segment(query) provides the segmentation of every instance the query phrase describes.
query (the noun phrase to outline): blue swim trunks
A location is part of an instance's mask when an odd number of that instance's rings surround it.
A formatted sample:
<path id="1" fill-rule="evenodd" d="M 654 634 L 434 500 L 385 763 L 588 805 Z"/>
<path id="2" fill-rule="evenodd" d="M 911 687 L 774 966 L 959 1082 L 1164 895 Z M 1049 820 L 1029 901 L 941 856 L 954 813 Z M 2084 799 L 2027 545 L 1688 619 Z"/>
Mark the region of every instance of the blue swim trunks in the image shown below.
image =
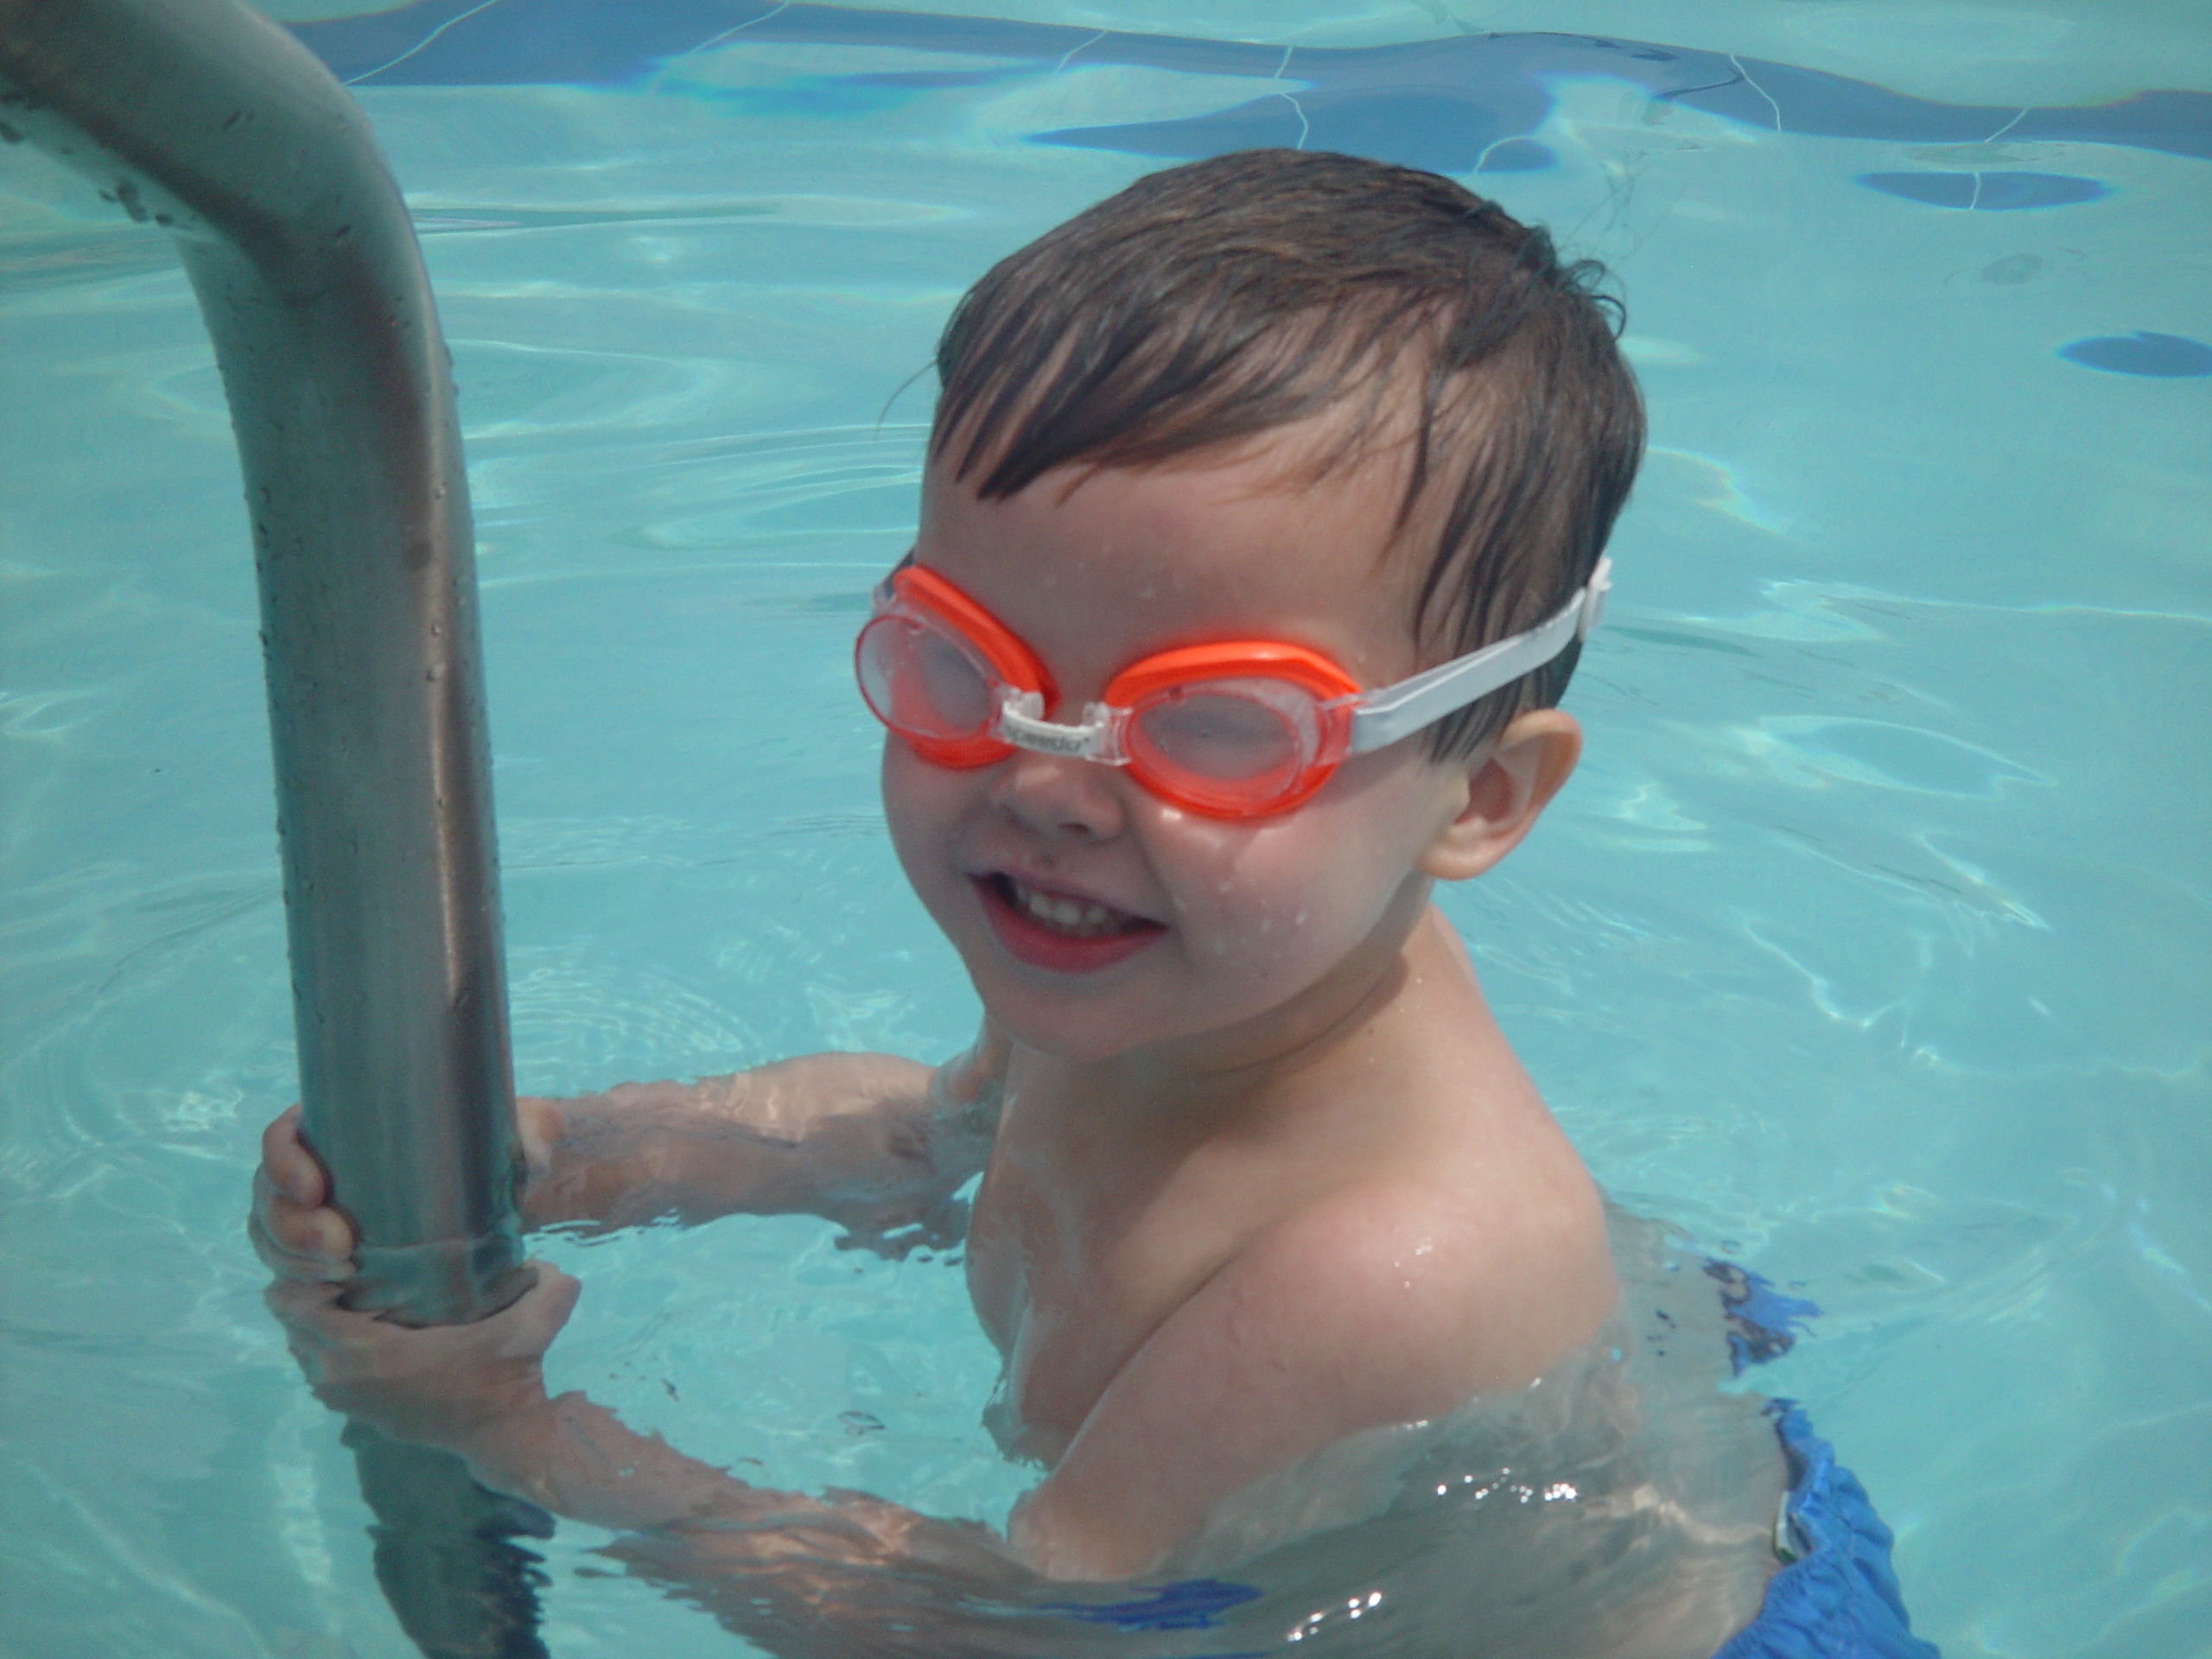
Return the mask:
<path id="1" fill-rule="evenodd" d="M 1836 1464 L 1832 1446 L 1815 1433 L 1806 1415 L 1793 1402 L 1777 1400 L 1770 1407 L 1794 1478 L 1786 1506 L 1788 1540 L 1797 1558 L 1769 1580 L 1759 1616 L 1721 1648 L 1714 1659 L 1941 1659 L 1937 1647 L 1913 1637 L 1890 1558 L 1892 1534 L 1876 1515 L 1864 1488 L 1850 1471 Z M 1706 1271 L 1720 1282 L 1737 1371 L 1777 1357 L 1794 1343 L 1793 1325 L 1816 1310 L 1810 1303 L 1778 1294 L 1765 1281 L 1732 1264 L 1714 1262 Z"/>
<path id="2" fill-rule="evenodd" d="M 1938 1649 L 1912 1635 L 1889 1556 L 1893 1535 L 1878 1517 L 1864 1489 L 1850 1471 L 1836 1464 L 1831 1446 L 1815 1433 L 1804 1413 L 1792 1402 L 1777 1401 L 1771 1409 L 1795 1478 L 1787 1506 L 1788 1527 L 1800 1557 L 1769 1580 L 1759 1617 L 1722 1647 L 1715 1659 L 1940 1659 Z"/>

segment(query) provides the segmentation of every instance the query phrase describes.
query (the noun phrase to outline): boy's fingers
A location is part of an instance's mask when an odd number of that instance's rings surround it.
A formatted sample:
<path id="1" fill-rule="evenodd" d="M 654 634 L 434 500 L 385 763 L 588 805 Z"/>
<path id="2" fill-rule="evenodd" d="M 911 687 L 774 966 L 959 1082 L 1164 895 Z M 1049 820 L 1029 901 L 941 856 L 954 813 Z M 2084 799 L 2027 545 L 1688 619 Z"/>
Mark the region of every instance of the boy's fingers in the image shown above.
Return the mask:
<path id="1" fill-rule="evenodd" d="M 340 1281 L 351 1275 L 353 1243 L 351 1229 L 338 1213 L 327 1208 L 305 1209 L 276 1192 L 264 1172 L 257 1172 L 248 1233 L 256 1252 L 266 1266 L 283 1278 L 322 1281 Z"/>
<path id="2" fill-rule="evenodd" d="M 535 1272 L 536 1282 L 516 1306 L 518 1310 L 530 1304 L 527 1311 L 535 1324 L 547 1328 L 547 1339 L 564 1325 L 580 1298 L 582 1281 L 544 1262 L 533 1259 L 525 1265 Z"/>
<path id="3" fill-rule="evenodd" d="M 516 1301 L 482 1319 L 466 1325 L 426 1327 L 414 1334 L 435 1343 L 466 1346 L 480 1353 L 491 1352 L 508 1360 L 533 1358 L 543 1354 L 563 1328 L 580 1295 L 580 1281 L 545 1262 L 533 1259 L 524 1265 L 532 1276 L 532 1283 Z"/>
<path id="4" fill-rule="evenodd" d="M 313 1356 L 334 1354 L 350 1342 L 356 1345 L 376 1341 L 378 1321 L 371 1316 L 355 1313 L 339 1306 L 342 1287 L 334 1283 L 278 1278 L 264 1290 L 264 1302 L 285 1329 L 288 1347 L 308 1370 L 311 1382 L 322 1382 L 326 1363 L 309 1363 Z"/>
<path id="5" fill-rule="evenodd" d="M 542 1351 L 565 1325 L 581 1294 L 580 1281 L 543 1261 L 532 1259 L 524 1265 L 533 1274 L 533 1282 L 518 1300 L 482 1322 L 487 1329 L 498 1332 L 502 1347 L 511 1352 Z"/>
<path id="6" fill-rule="evenodd" d="M 341 1291 L 335 1283 L 281 1280 L 272 1282 L 264 1291 L 264 1301 L 289 1327 L 304 1325 L 334 1309 L 342 1318 L 358 1318 L 336 1306 Z"/>
<path id="7" fill-rule="evenodd" d="M 543 1262 L 532 1262 L 536 1281 L 518 1300 L 485 1319 L 463 1325 L 410 1327 L 341 1306 L 342 1286 L 280 1277 L 264 1292 L 266 1304 L 288 1330 L 292 1351 L 305 1362 L 310 1355 L 322 1355 L 313 1375 L 323 1382 L 343 1375 L 365 1376 L 383 1369 L 438 1363 L 466 1352 L 521 1359 L 541 1354 L 558 1333 L 575 1305 L 581 1287 L 578 1281 Z"/>
<path id="8" fill-rule="evenodd" d="M 270 1122 L 262 1135 L 262 1166 L 276 1190 L 296 1204 L 310 1209 L 326 1202 L 328 1186 L 322 1167 L 301 1137 L 301 1108 L 296 1103 Z"/>
<path id="9" fill-rule="evenodd" d="M 256 1173 L 248 1232 L 257 1255 L 280 1279 L 321 1283 L 350 1278 L 355 1241 L 353 1226 L 343 1215 L 328 1206 L 328 1182 L 321 1165 L 301 1136 L 301 1108 L 296 1104 L 273 1120 L 262 1133 L 262 1163 Z"/>

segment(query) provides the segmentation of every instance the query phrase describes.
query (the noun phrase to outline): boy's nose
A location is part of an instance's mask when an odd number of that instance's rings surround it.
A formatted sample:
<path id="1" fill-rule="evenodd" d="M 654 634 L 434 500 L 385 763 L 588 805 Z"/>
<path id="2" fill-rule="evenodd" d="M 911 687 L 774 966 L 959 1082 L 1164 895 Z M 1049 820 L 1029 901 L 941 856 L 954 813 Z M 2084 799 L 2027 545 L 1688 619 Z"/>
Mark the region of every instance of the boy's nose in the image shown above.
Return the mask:
<path id="1" fill-rule="evenodd" d="M 992 804 L 1026 829 L 1046 838 L 1077 841 L 1102 841 L 1117 836 L 1124 827 L 1123 781 L 1111 774 L 1115 769 L 1094 761 L 1019 750 L 1001 765 L 991 791 Z"/>

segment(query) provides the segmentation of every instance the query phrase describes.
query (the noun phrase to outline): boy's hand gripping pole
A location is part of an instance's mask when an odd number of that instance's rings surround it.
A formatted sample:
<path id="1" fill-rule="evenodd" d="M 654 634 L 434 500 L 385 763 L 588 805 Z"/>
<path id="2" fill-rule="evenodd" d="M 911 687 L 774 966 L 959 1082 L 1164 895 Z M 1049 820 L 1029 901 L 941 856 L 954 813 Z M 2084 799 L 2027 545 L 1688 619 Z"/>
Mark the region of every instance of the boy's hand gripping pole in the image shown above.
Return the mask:
<path id="1" fill-rule="evenodd" d="M 504 1306 L 526 1287 L 517 1224 L 515 1133 L 469 509 L 446 350 L 405 207 L 358 107 L 325 68 L 286 32 L 234 0 L 0 0 L 0 138 L 31 141 L 88 174 L 124 211 L 174 235 L 216 347 L 241 461 L 258 575 L 305 1129 L 361 1240 L 349 1302 L 415 1325 L 468 1320 Z M 525 1567 L 488 1557 L 474 1567 L 447 1558 L 475 1544 L 519 1557 L 503 1535 L 550 1524 L 471 1485 L 457 1459 L 385 1441 L 355 1425 L 365 1492 L 379 1511 L 378 1573 L 410 1634 L 435 1655 L 539 1655 Z"/>

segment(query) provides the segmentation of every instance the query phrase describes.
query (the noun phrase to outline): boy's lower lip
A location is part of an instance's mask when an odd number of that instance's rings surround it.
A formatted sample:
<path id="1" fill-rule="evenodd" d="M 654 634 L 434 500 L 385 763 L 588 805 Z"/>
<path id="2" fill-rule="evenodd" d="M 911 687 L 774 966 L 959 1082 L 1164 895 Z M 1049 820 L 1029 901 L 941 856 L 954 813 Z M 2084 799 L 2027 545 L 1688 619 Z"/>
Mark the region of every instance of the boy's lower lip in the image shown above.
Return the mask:
<path id="1" fill-rule="evenodd" d="M 1071 975 L 1096 971 L 1116 963 L 1140 951 L 1166 931 L 1162 925 L 1147 920 L 1128 931 L 1090 937 L 1074 937 L 1046 927 L 1014 901 L 999 875 L 971 877 L 985 915 L 999 940 L 1012 956 L 1027 965 Z"/>

